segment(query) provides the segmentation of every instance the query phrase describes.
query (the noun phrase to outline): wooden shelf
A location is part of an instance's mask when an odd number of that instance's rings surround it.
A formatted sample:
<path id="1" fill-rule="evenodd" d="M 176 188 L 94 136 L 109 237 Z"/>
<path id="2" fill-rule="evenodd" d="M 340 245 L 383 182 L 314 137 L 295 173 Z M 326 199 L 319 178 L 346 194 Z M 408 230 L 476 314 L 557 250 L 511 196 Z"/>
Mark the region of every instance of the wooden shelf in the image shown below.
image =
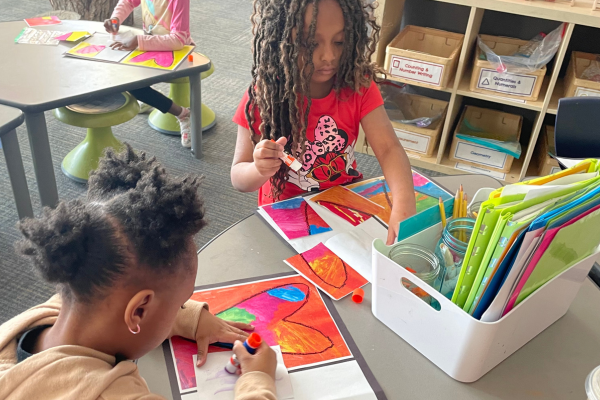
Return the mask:
<path id="1" fill-rule="evenodd" d="M 548 87 L 549 77 L 545 77 L 544 82 L 537 101 L 524 101 L 506 97 L 497 96 L 493 94 L 486 94 L 470 91 L 470 83 L 472 72 L 472 70 L 468 70 L 464 75 L 458 89 L 457 94 L 464 96 L 498 103 L 537 111 L 542 111 L 543 103 Z"/>
<path id="2" fill-rule="evenodd" d="M 556 115 L 558 107 L 558 102 L 560 98 L 564 97 L 564 80 L 560 77 L 557 81 L 556 85 L 551 98 L 547 111 L 547 113 Z"/>
<path id="3" fill-rule="evenodd" d="M 401 80 L 394 77 L 388 74 L 385 79 L 392 81 L 412 86 L 416 86 L 426 88 L 432 90 L 440 91 L 450 93 L 452 93 L 454 84 L 454 79 L 451 80 L 446 88 L 442 89 L 439 89 L 433 88 L 427 85 L 424 85 L 416 81 L 405 80 Z"/>
<path id="4" fill-rule="evenodd" d="M 600 10 L 594 11 L 591 8 L 594 1 L 588 0 L 577 0 L 575 5 L 571 7 L 568 3 L 560 0 L 553 2 L 538 0 L 527 1 L 523 0 L 434 0 L 441 2 L 465 6 L 475 7 L 512 14 L 534 17 L 535 18 L 571 23 L 593 27 L 600 28 Z"/>

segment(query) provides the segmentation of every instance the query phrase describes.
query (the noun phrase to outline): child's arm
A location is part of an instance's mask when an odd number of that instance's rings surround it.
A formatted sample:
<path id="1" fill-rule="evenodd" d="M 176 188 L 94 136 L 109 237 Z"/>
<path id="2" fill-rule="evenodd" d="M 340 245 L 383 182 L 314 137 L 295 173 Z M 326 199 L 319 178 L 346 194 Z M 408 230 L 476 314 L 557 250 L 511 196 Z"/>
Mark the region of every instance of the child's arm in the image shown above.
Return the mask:
<path id="1" fill-rule="evenodd" d="M 242 192 L 251 192 L 256 191 L 270 179 L 279 169 L 281 165 L 281 161 L 279 157 L 283 157 L 283 149 L 288 140 L 281 138 L 274 143 L 268 140 L 264 140 L 260 142 L 254 147 L 249 129 L 243 127 L 238 125 L 238 132 L 235 151 L 231 171 L 231 180 L 233 187 Z"/>
<path id="2" fill-rule="evenodd" d="M 172 10 L 172 17 L 168 35 L 142 35 L 138 36 L 138 49 L 144 51 L 158 51 L 181 50 L 183 47 L 191 42 L 190 37 L 189 17 L 190 11 L 190 4 L 189 0 L 172 0 L 171 4 Z"/>
<path id="3" fill-rule="evenodd" d="M 393 244 L 398 234 L 399 222 L 416 213 L 416 205 L 411 168 L 408 158 L 395 133 L 383 106 L 379 106 L 364 117 L 361 122 L 365 135 L 379 162 L 391 191 L 393 204 L 388 233 L 387 244 Z"/>
<path id="4" fill-rule="evenodd" d="M 110 19 L 118 18 L 120 24 L 129 16 L 134 9 L 140 5 L 141 0 L 120 0 L 117 4 L 114 9 Z"/>

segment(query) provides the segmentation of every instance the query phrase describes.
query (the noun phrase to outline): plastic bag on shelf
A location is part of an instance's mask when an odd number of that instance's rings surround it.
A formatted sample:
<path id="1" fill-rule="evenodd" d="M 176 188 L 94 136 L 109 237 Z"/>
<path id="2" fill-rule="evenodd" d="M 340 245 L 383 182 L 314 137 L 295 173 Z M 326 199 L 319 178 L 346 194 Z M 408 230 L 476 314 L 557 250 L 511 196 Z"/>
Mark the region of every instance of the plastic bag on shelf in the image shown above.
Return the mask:
<path id="1" fill-rule="evenodd" d="M 402 101 L 408 98 L 407 94 L 414 94 L 414 91 L 407 84 L 399 84 L 388 81 L 385 81 L 380 84 L 381 92 L 384 102 L 384 107 L 388 116 L 392 121 L 404 124 L 413 125 L 422 128 L 429 126 L 442 117 L 442 112 L 434 116 L 430 116 L 426 117 L 417 115 L 416 111 L 410 105 L 410 101 Z"/>
<path id="2" fill-rule="evenodd" d="M 591 81 L 600 82 L 600 56 L 596 56 L 596 60 L 591 61 L 590 65 L 584 70 L 581 76 L 582 79 L 591 80 Z"/>
<path id="3" fill-rule="evenodd" d="M 499 73 L 508 72 L 514 73 L 525 72 L 533 72 L 545 66 L 553 58 L 556 53 L 564 35 L 566 25 L 564 23 L 547 35 L 539 34 L 525 45 L 520 47 L 518 51 L 511 55 L 498 55 L 483 42 L 478 35 L 478 46 L 483 52 L 485 57 L 494 67 Z"/>

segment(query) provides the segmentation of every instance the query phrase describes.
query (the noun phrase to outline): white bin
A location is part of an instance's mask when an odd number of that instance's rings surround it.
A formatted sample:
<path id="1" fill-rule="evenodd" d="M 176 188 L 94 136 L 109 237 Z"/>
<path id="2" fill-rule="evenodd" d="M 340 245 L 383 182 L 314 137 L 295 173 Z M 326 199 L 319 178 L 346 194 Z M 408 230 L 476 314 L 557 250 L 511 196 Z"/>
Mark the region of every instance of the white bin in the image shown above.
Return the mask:
<path id="1" fill-rule="evenodd" d="M 564 315 L 573 301 L 597 258 L 600 247 L 595 253 L 565 271 L 536 291 L 500 320 L 491 324 L 477 320 L 411 273 L 399 266 L 387 257 L 392 247 L 377 238 L 373 243 L 373 272 L 372 311 L 375 316 L 417 350 L 451 377 L 462 382 L 473 382 L 477 380 Z M 441 234 L 440 223 L 400 242 L 418 244 L 433 250 Z M 403 286 L 401 278 L 406 278 L 424 290 L 440 303 L 441 310 L 437 311 Z"/>

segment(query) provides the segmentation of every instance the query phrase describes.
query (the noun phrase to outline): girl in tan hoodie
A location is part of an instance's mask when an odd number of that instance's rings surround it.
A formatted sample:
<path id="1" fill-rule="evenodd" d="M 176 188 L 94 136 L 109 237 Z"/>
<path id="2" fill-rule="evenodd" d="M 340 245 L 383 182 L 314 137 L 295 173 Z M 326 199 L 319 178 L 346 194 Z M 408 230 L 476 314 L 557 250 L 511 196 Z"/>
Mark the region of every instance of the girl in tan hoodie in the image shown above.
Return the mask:
<path id="1" fill-rule="evenodd" d="M 205 364 L 208 344 L 215 341 L 235 342 L 234 350 L 241 363 L 241 376 L 235 388 L 235 399 L 276 399 L 274 381 L 276 359 L 272 350 L 265 344 L 252 356 L 241 345 L 252 326 L 222 320 L 212 315 L 205 304 L 188 300 L 193 291 L 197 268 L 197 257 L 193 237 L 205 224 L 202 200 L 198 194 L 199 178 L 178 179 L 167 175 L 154 158 L 147 159 L 144 152 L 137 156 L 128 145 L 123 154 L 117 155 L 109 151 L 89 180 L 88 199 L 62 203 L 54 210 L 46 209 L 42 217 L 21 222 L 20 228 L 25 238 L 17 245 L 18 251 L 29 258 L 47 281 L 58 285 L 59 293 L 44 304 L 34 307 L 0 326 L 0 400 L 61 399 L 94 400 L 98 399 L 153 400 L 163 398 L 151 393 L 132 360 L 139 358 L 175 334 L 198 342 L 198 365 Z"/>

